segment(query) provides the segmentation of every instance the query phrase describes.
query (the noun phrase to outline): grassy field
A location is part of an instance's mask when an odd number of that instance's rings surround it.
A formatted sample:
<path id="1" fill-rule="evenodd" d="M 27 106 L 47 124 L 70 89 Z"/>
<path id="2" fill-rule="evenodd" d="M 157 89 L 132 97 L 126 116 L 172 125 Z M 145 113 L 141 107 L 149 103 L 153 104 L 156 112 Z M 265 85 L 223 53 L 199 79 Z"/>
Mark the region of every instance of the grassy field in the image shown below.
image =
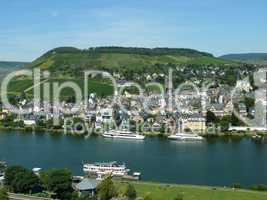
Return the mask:
<path id="1" fill-rule="evenodd" d="M 237 190 L 221 188 L 216 188 L 201 186 L 180 185 L 164 184 L 149 183 L 141 182 L 132 182 L 136 190 L 139 197 L 143 197 L 149 194 L 150 197 L 154 200 L 172 200 L 179 194 L 183 194 L 183 200 L 267 200 L 267 192 L 259 192 L 247 190 Z M 117 185 L 120 191 L 124 191 L 125 189 L 126 183 L 118 182 Z"/>

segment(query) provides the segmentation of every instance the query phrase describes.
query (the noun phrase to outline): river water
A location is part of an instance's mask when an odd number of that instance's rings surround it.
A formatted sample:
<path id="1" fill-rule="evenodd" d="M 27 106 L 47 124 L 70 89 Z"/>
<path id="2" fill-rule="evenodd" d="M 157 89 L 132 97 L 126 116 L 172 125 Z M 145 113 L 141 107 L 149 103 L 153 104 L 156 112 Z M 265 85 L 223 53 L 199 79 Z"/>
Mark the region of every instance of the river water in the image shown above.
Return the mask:
<path id="1" fill-rule="evenodd" d="M 18 164 L 29 168 L 40 167 L 44 169 L 53 168 L 68 168 L 72 170 L 74 175 L 82 175 L 82 161 L 96 162 L 111 161 L 125 162 L 128 168 L 134 171 L 140 171 L 142 174 L 142 179 L 148 181 L 152 181 L 185 184 L 208 185 L 227 186 L 237 182 L 244 186 L 250 186 L 253 184 L 267 184 L 267 144 L 259 144 L 247 138 L 239 140 L 223 139 L 210 139 L 206 142 L 190 143 L 184 143 L 157 138 L 148 138 L 143 141 L 137 141 L 106 139 L 99 137 L 93 137 L 86 139 L 82 137 L 74 136 L 43 134 L 20 133 L 15 131 L 9 132 L 0 132 L 0 160 L 4 160 L 10 165 Z"/>

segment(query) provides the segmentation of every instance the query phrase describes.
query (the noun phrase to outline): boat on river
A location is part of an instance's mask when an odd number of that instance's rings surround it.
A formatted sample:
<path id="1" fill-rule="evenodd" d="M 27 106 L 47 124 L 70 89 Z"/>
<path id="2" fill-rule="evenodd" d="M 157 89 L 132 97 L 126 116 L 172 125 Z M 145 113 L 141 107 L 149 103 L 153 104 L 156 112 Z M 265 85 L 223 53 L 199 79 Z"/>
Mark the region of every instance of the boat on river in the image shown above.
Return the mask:
<path id="1" fill-rule="evenodd" d="M 262 135 L 254 134 L 253 136 L 252 134 L 252 139 L 255 141 L 263 141 L 264 137 Z"/>
<path id="2" fill-rule="evenodd" d="M 83 170 L 85 173 L 94 174 L 101 174 L 105 175 L 107 174 L 111 174 L 115 176 L 123 176 L 128 174 L 129 169 L 127 169 L 125 164 L 118 164 L 115 160 L 114 162 L 98 163 L 85 163 L 83 166 Z"/>
<path id="3" fill-rule="evenodd" d="M 110 138 L 128 139 L 139 140 L 144 140 L 145 138 L 145 136 L 131 132 L 132 131 L 122 130 L 107 130 L 109 131 L 105 131 L 102 135 L 103 137 Z"/>
<path id="4" fill-rule="evenodd" d="M 119 164 L 115 161 L 112 162 L 108 162 L 88 163 L 84 163 L 83 166 L 83 170 L 87 175 L 93 177 L 91 176 L 96 177 L 97 180 L 102 180 L 104 176 L 110 175 L 114 178 L 118 178 L 134 180 L 139 180 L 141 173 L 139 172 L 134 172 L 132 176 L 128 174 L 130 170 L 128 169 L 127 168 L 125 164 Z"/>
<path id="5" fill-rule="evenodd" d="M 174 140 L 185 141 L 203 141 L 204 139 L 203 137 L 198 135 L 199 134 L 189 133 L 176 133 L 176 134 L 168 136 L 168 139 Z"/>

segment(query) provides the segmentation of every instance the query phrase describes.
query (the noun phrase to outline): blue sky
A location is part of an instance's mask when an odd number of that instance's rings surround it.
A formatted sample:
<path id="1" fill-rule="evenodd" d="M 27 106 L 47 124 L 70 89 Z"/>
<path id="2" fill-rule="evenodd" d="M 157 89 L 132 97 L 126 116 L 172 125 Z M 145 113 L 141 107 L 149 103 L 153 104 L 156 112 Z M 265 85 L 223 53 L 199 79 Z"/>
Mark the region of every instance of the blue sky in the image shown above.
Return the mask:
<path id="1" fill-rule="evenodd" d="M 121 46 L 154 47 L 172 47 L 191 48 L 209 52 L 217 56 L 228 53 L 253 52 L 267 52 L 267 4 L 266 0 L 171 0 L 167 1 L 159 0 L 74 0 L 26 0 L 0 0 L 0 26 L 0 60 L 31 61 L 52 48 L 63 46 L 74 46 L 80 48 L 87 48 L 93 46 L 108 46 L 112 45 Z"/>

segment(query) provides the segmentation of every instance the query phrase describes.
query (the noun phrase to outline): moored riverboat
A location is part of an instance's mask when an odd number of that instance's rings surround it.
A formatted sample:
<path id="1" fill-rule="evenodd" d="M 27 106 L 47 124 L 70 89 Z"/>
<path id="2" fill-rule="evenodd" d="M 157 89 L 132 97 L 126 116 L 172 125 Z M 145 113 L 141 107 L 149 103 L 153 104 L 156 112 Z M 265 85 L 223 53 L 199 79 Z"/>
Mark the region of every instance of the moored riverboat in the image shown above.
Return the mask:
<path id="1" fill-rule="evenodd" d="M 168 136 L 168 139 L 182 141 L 203 141 L 204 139 L 203 137 L 196 134 L 190 133 L 192 134 L 188 133 L 176 133 L 176 134 Z"/>
<path id="2" fill-rule="evenodd" d="M 108 130 L 110 131 L 105 131 L 102 135 L 103 137 L 110 138 L 129 139 L 138 140 L 144 140 L 145 138 L 145 136 L 138 134 L 125 130 Z"/>
<path id="3" fill-rule="evenodd" d="M 119 164 L 115 161 L 111 162 L 106 162 L 100 163 L 102 162 L 94 163 L 84 163 L 83 166 L 83 170 L 88 176 L 92 177 L 96 177 L 97 180 L 102 180 L 104 176 L 110 175 L 114 178 L 127 179 L 135 180 L 139 180 L 141 175 L 141 173 L 139 172 L 134 172 L 132 176 L 127 173 L 131 170 L 127 169 L 127 168 L 125 164 Z"/>

